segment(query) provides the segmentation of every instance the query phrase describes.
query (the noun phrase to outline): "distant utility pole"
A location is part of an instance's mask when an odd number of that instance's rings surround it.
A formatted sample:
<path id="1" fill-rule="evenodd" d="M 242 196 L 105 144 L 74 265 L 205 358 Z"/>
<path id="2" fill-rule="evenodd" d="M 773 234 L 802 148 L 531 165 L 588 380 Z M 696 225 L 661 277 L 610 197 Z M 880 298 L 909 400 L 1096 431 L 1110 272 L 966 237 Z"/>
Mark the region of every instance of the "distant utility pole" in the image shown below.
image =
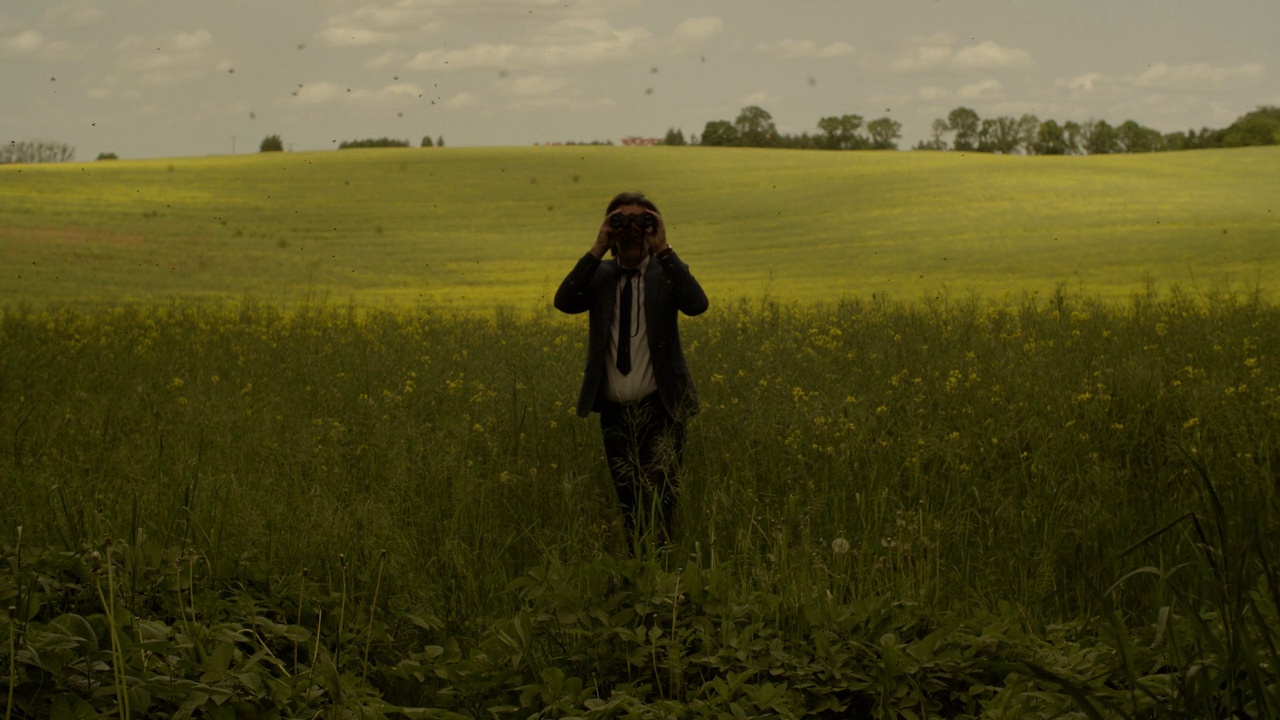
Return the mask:
<path id="1" fill-rule="evenodd" d="M 232 134 L 231 138 L 232 144 L 231 149 L 231 153 L 234 154 L 236 153 L 236 144 L 237 136 Z"/>

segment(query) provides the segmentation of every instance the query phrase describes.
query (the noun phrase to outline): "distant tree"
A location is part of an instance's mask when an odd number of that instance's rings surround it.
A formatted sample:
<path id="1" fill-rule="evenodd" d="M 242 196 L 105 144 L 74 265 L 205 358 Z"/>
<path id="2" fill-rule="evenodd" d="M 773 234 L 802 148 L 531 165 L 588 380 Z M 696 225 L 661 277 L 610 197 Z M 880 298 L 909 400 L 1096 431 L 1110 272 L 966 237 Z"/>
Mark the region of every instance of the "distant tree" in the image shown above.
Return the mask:
<path id="1" fill-rule="evenodd" d="M 445 146 L 445 142 L 443 137 L 441 134 L 437 139 L 436 146 L 441 148 Z"/>
<path id="2" fill-rule="evenodd" d="M 1272 106 L 1262 106 L 1238 119 L 1222 132 L 1221 147 L 1236 147 L 1280 144 L 1280 107 Z"/>
<path id="3" fill-rule="evenodd" d="M 701 144 L 708 146 L 731 146 L 739 144 L 739 133 L 735 126 L 727 121 L 708 121 L 705 126 L 701 138 Z"/>
<path id="4" fill-rule="evenodd" d="M 914 151 L 946 151 L 947 147 L 945 142 L 939 138 L 933 137 L 928 140 L 919 140 L 911 149 Z"/>
<path id="5" fill-rule="evenodd" d="M 983 119 L 980 124 L 976 136 L 976 150 L 982 152 L 1009 154 L 1016 152 L 1021 143 L 1021 128 L 1018 120 L 1010 116 L 998 116 L 1000 117 Z"/>
<path id="6" fill-rule="evenodd" d="M 802 133 L 798 135 L 780 135 L 780 147 L 791 149 L 803 149 L 810 150 L 827 149 L 827 142 L 824 136 L 816 135 L 811 135 L 808 133 Z"/>
<path id="7" fill-rule="evenodd" d="M 865 146 L 867 142 L 857 133 L 863 124 L 863 117 L 855 114 L 846 114 L 839 116 L 822 117 L 816 125 L 824 134 L 819 140 L 819 146 L 824 148 L 841 150 L 854 149 Z"/>
<path id="8" fill-rule="evenodd" d="M 265 136 L 260 145 L 260 152 L 280 152 L 284 150 L 284 146 L 280 134 Z"/>
<path id="9" fill-rule="evenodd" d="M 768 112 L 758 106 L 751 105 L 743 108 L 733 124 L 738 134 L 739 144 L 752 147 L 772 147 L 779 144 L 779 136 L 771 116 Z"/>
<path id="10" fill-rule="evenodd" d="M 1040 122 L 1037 116 L 1028 113 L 1021 116 L 1017 121 L 1017 146 L 1022 148 L 1024 153 L 1028 155 L 1035 154 L 1036 141 L 1038 137 Z"/>
<path id="11" fill-rule="evenodd" d="M 375 139 L 364 139 L 352 141 L 344 141 L 338 144 L 338 149 L 381 148 L 402 148 L 411 146 L 409 141 L 384 137 Z"/>
<path id="12" fill-rule="evenodd" d="M 1190 147 L 1187 134 L 1181 131 L 1164 134 L 1164 144 L 1166 149 L 1170 151 L 1179 151 L 1188 149 Z"/>
<path id="13" fill-rule="evenodd" d="M 95 160 L 101 161 L 106 160 L 118 160 L 118 155 L 113 152 L 100 152 Z"/>
<path id="14" fill-rule="evenodd" d="M 898 121 L 885 117 L 867 123 L 867 130 L 871 140 L 871 147 L 875 149 L 897 149 L 897 141 L 901 136 L 901 125 Z"/>
<path id="15" fill-rule="evenodd" d="M 433 141 L 429 135 L 426 135 L 422 138 L 420 147 L 424 148 L 428 148 L 433 147 Z"/>
<path id="16" fill-rule="evenodd" d="M 981 122 L 977 135 L 976 150 L 980 152 L 994 153 L 998 151 L 997 143 L 998 131 L 998 120 L 994 118 L 984 118 Z"/>
<path id="17" fill-rule="evenodd" d="M 683 146 L 687 144 L 684 136 L 682 130 L 672 127 L 667 130 L 663 143 L 664 145 Z"/>
<path id="18" fill-rule="evenodd" d="M 948 142 L 945 136 L 951 132 L 949 125 L 946 121 L 940 118 L 935 118 L 931 125 L 931 136 L 930 143 L 935 149 L 944 150 L 948 149 Z"/>
<path id="19" fill-rule="evenodd" d="M 1082 125 L 1083 144 L 1084 150 L 1091 155 L 1116 153 L 1120 150 L 1115 129 L 1104 120 L 1090 120 Z"/>
<path id="20" fill-rule="evenodd" d="M 972 151 L 977 149 L 978 139 L 980 128 L 980 118 L 974 110 L 964 107 L 957 107 L 950 112 L 947 118 L 947 126 L 955 135 L 953 142 L 954 149 L 958 151 Z"/>
<path id="21" fill-rule="evenodd" d="M 1156 152 L 1164 149 L 1163 140 L 1163 135 L 1154 129 L 1145 127 L 1132 120 L 1127 120 L 1116 129 L 1116 139 L 1121 152 L 1129 153 L 1148 152 Z"/>
<path id="22" fill-rule="evenodd" d="M 1040 123 L 1034 145 L 1036 155 L 1065 155 L 1067 145 L 1064 131 L 1055 120 L 1049 119 Z"/>
<path id="23" fill-rule="evenodd" d="M 68 162 L 74 160 L 75 148 L 62 142 L 39 140 L 29 140 L 27 141 L 11 141 L 8 145 L 0 147 L 0 164 L 17 163 L 47 163 Z"/>
<path id="24" fill-rule="evenodd" d="M 1201 128 L 1200 132 L 1193 128 L 1189 128 L 1185 134 L 1179 133 L 1183 138 L 1183 149 L 1201 149 L 1213 147 L 1218 147 L 1220 142 L 1220 136 L 1225 131 L 1214 131 L 1207 128 Z"/>
<path id="25" fill-rule="evenodd" d="M 1064 138 L 1066 146 L 1066 154 L 1077 155 L 1083 152 L 1082 146 L 1083 132 L 1082 126 L 1078 123 L 1074 121 L 1067 121 L 1062 125 Z"/>

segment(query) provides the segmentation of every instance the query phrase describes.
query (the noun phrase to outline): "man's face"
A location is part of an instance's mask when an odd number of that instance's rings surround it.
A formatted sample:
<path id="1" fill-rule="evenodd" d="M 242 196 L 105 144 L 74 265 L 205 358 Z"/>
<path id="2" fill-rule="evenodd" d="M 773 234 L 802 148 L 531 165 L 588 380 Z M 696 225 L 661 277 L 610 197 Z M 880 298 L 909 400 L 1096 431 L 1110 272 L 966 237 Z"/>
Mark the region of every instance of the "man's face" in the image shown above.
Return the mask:
<path id="1" fill-rule="evenodd" d="M 635 267 L 640 264 L 648 250 L 646 234 L 642 223 L 627 223 L 623 229 L 613 231 L 613 235 L 619 263 L 624 267 Z M 637 204 L 621 205 L 617 210 L 618 214 L 626 216 L 644 216 L 646 212 L 645 208 Z"/>

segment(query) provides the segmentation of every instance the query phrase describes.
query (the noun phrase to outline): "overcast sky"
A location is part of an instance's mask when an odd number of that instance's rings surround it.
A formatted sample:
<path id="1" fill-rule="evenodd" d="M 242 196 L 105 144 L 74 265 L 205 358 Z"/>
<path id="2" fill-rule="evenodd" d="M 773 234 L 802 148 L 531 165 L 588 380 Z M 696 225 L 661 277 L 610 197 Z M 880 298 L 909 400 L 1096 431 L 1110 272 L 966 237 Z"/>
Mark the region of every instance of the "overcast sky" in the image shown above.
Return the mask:
<path id="1" fill-rule="evenodd" d="M 254 152 L 264 136 L 278 133 L 292 150 L 326 149 L 343 140 L 386 136 L 418 143 L 424 135 L 443 136 L 449 146 L 519 145 L 663 135 L 669 126 L 698 135 L 708 120 L 731 120 L 748 104 L 765 108 L 783 133 L 815 132 L 819 117 L 849 113 L 899 120 L 903 150 L 929 135 L 931 121 L 963 104 L 984 117 L 1033 113 L 1042 119 L 1136 121 L 1163 131 L 1225 125 L 1261 104 L 1280 104 L 1280 2 L 1274 0 L 354 0 L 0 0 L 0 140 L 50 139 L 72 144 L 83 161 L 110 150 L 125 158 L 228 154 Z"/>

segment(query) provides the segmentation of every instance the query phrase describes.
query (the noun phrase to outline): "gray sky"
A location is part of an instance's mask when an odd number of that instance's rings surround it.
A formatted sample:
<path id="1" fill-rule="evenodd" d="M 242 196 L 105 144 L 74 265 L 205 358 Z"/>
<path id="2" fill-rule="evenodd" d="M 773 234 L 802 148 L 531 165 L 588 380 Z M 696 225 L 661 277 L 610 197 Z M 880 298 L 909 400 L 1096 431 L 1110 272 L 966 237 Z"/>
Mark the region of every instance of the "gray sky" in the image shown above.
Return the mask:
<path id="1" fill-rule="evenodd" d="M 1266 0 L 514 0 L 0 0 L 0 140 L 50 139 L 73 144 L 81 161 L 111 150 L 126 158 L 222 154 L 254 152 L 265 135 L 279 134 L 294 151 L 333 148 L 337 141 L 384 136 L 419 142 L 423 135 L 443 136 L 449 146 L 511 145 L 663 135 L 669 126 L 698 135 L 708 120 L 732 120 L 746 104 L 764 107 L 783 133 L 815 132 L 820 117 L 854 112 L 869 120 L 887 115 L 903 123 L 903 150 L 929 135 L 930 122 L 963 104 L 984 117 L 1030 113 L 1057 120 L 1134 120 L 1163 131 L 1225 125 L 1258 105 L 1280 103 L 1280 4 Z"/>

